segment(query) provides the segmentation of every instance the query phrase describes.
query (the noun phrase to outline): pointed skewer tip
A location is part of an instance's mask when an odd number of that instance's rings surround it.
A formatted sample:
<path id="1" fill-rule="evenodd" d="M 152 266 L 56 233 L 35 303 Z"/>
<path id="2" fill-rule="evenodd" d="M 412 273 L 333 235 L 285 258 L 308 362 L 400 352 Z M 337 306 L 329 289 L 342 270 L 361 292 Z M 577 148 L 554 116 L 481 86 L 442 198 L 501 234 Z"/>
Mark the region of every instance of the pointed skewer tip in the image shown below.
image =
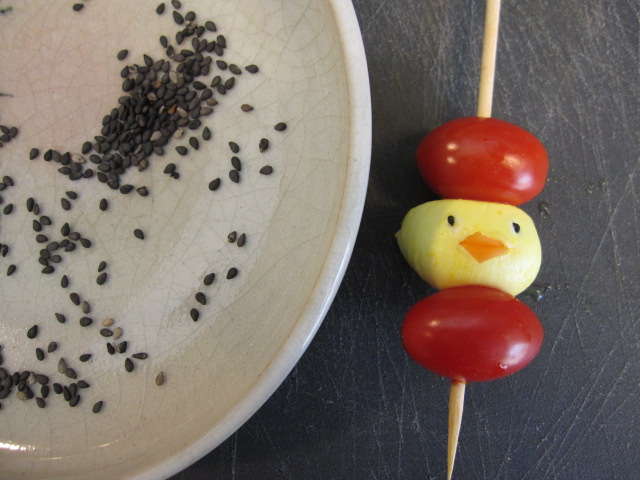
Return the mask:
<path id="1" fill-rule="evenodd" d="M 451 384 L 449 404 L 448 439 L 447 466 L 447 480 L 451 480 L 458 442 L 462 418 L 464 402 L 465 389 L 466 383 L 461 381 L 452 380 Z"/>

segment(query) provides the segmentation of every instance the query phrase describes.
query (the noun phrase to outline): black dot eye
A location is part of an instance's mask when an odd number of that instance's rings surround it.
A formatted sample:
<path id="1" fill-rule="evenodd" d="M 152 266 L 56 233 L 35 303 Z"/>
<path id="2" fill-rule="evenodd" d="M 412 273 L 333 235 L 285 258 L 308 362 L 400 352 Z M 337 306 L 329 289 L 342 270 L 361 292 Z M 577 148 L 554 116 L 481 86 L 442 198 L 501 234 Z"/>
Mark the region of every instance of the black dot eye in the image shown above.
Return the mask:
<path id="1" fill-rule="evenodd" d="M 448 223 L 452 226 L 456 223 L 455 222 L 454 216 L 450 215 L 447 218 Z"/>
<path id="2" fill-rule="evenodd" d="M 515 232 L 515 233 L 519 233 L 520 231 L 520 225 L 518 223 L 514 222 L 513 221 L 512 225 Z"/>

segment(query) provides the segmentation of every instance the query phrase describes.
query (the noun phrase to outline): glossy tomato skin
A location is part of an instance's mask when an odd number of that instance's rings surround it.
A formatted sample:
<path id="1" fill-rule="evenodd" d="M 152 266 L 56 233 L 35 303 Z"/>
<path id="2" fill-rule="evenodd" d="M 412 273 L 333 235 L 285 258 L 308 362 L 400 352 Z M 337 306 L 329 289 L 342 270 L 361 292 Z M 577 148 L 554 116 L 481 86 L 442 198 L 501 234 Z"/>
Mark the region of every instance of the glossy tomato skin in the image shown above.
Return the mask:
<path id="1" fill-rule="evenodd" d="M 422 176 L 431 189 L 443 198 L 476 200 L 506 203 L 517 206 L 533 198 L 543 189 L 548 171 L 548 155 L 542 143 L 532 134 L 518 126 L 495 118 L 467 117 L 450 121 L 435 129 L 423 139 L 417 151 L 417 162 Z"/>
<path id="2" fill-rule="evenodd" d="M 507 293 L 494 288 L 481 286 L 462 286 L 443 290 L 418 302 L 406 315 L 401 332 L 405 350 L 415 361 L 436 374 L 455 380 L 470 382 L 488 381 L 507 376 L 518 371 L 530 363 L 540 349 L 543 338 L 543 329 L 535 314 L 526 305 Z"/>

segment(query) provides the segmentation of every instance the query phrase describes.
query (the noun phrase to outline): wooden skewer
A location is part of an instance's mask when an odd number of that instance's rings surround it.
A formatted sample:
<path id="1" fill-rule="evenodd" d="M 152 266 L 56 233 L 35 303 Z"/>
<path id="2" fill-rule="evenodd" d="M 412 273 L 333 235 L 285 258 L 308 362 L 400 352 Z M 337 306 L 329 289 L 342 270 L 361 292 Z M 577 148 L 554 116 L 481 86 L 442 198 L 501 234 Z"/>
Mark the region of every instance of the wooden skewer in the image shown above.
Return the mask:
<path id="1" fill-rule="evenodd" d="M 483 44 L 477 113 L 479 117 L 491 117 L 494 82 L 499 21 L 501 0 L 487 0 L 486 7 Z M 451 480 L 454 465 L 462 419 L 466 383 L 462 381 L 452 380 L 451 384 L 449 404 L 448 433 L 447 476 L 447 480 Z"/>
<path id="2" fill-rule="evenodd" d="M 501 0 L 487 0 L 485 18 L 480 80 L 477 112 L 477 116 L 482 117 L 491 117 L 493 92 L 495 73 L 496 56 L 498 33 Z"/>
<path id="3" fill-rule="evenodd" d="M 465 390 L 466 383 L 452 379 L 451 386 L 449 404 L 448 433 L 447 476 L 447 480 L 451 480 L 458 442 L 461 425 L 463 411 Z"/>

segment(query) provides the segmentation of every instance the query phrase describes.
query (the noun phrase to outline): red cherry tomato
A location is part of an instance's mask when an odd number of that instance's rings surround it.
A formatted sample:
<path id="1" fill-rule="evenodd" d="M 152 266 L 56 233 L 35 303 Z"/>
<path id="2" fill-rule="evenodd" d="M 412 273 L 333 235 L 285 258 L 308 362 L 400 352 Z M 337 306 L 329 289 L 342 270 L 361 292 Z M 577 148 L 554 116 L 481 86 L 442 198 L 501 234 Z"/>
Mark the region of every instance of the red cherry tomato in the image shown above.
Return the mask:
<path id="1" fill-rule="evenodd" d="M 478 286 L 462 286 L 443 290 L 418 302 L 406 315 L 402 328 L 403 344 L 408 354 L 418 363 L 435 373 L 451 379 L 469 382 L 489 381 L 512 374 L 529 364 L 539 351 L 543 337 L 543 329 L 535 314 L 526 305 L 507 293 L 490 287 Z"/>
<path id="2" fill-rule="evenodd" d="M 451 121 L 437 128 L 424 138 L 417 151 L 417 162 L 423 178 L 433 191 L 445 198 L 458 198 L 504 203 L 519 205 L 535 197 L 544 187 L 548 170 L 548 158 L 545 148 L 537 138 L 527 131 L 513 124 L 494 118 L 468 117 Z"/>

